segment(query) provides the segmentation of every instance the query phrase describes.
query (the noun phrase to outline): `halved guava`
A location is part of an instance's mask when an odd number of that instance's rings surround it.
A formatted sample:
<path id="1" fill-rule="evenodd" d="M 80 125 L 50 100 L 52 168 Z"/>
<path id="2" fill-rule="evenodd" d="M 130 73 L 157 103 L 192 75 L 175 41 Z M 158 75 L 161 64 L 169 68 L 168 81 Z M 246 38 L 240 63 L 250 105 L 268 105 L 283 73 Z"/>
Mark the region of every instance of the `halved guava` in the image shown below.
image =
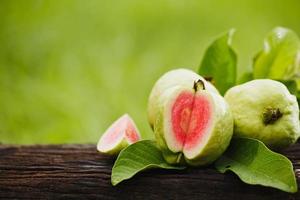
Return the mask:
<path id="1" fill-rule="evenodd" d="M 216 160 L 225 150 L 229 144 L 233 133 L 233 119 L 228 106 L 223 97 L 218 94 L 209 91 L 204 88 L 194 87 L 177 86 L 167 89 L 159 99 L 159 109 L 154 126 L 154 130 L 157 142 L 167 162 L 174 164 L 186 163 L 197 166 L 209 164 Z M 203 82 L 200 78 L 198 81 Z"/>
<path id="2" fill-rule="evenodd" d="M 201 80 L 202 80 L 205 86 L 206 90 L 207 90 L 214 93 L 219 94 L 218 90 L 209 82 L 207 81 L 202 77 L 198 74 L 189 69 L 179 68 L 181 69 L 177 69 L 169 71 L 160 77 L 158 81 L 155 84 L 153 88 L 149 97 L 148 104 L 148 120 L 151 127 L 153 128 L 154 123 L 156 119 L 158 108 L 158 101 L 160 97 L 165 92 L 169 89 L 176 86 L 179 86 L 191 88 L 193 87 L 194 81 Z"/>
<path id="3" fill-rule="evenodd" d="M 114 155 L 112 154 L 118 154 L 121 150 L 129 145 L 138 141 L 141 139 L 140 134 L 134 122 L 131 117 L 127 114 L 124 114 L 109 127 L 101 137 L 98 142 L 97 146 L 97 150 L 102 153 Z"/>

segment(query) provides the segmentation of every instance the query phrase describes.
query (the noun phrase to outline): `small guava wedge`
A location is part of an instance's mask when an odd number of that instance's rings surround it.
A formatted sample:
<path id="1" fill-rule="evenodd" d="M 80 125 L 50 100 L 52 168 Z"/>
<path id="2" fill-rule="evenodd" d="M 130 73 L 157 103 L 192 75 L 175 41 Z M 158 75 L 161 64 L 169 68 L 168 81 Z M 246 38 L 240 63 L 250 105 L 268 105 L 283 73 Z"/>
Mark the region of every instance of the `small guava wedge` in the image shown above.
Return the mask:
<path id="1" fill-rule="evenodd" d="M 149 123 L 153 130 L 153 127 L 158 109 L 158 105 L 159 97 L 166 91 L 170 88 L 177 86 L 185 86 L 191 88 L 193 87 L 194 81 L 201 80 L 202 80 L 205 86 L 206 90 L 219 94 L 218 90 L 209 82 L 199 75 L 191 70 L 182 68 L 177 69 L 173 70 L 167 72 L 159 78 L 159 79 L 155 84 L 150 94 L 148 102 L 148 107 L 147 111 L 148 115 L 148 119 Z"/>
<path id="2" fill-rule="evenodd" d="M 117 154 L 124 148 L 131 144 L 136 142 L 140 140 L 141 138 L 140 134 L 134 122 L 131 117 L 127 114 L 124 114 L 109 127 L 101 137 L 98 142 L 97 146 L 97 150 L 102 153 L 111 155 L 115 155 Z"/>
<path id="3" fill-rule="evenodd" d="M 300 135 L 299 108 L 296 97 L 290 93 L 286 86 L 280 82 L 268 79 L 256 79 L 237 86 L 233 87 L 226 92 L 225 97 L 232 111 L 235 125 L 234 136 L 254 138 L 262 141 L 269 147 L 273 149 L 280 149 L 288 146 L 296 142 Z"/>
<path id="4" fill-rule="evenodd" d="M 164 157 L 167 162 L 171 164 L 186 164 L 194 166 L 198 166 L 210 164 L 214 161 L 225 151 L 229 144 L 233 133 L 233 119 L 228 105 L 222 96 L 214 92 L 207 90 L 202 79 L 198 79 L 198 81 L 193 82 L 192 87 L 182 86 L 177 86 L 167 89 L 158 99 L 158 110 L 154 126 L 155 137 L 159 147 L 162 151 Z"/>

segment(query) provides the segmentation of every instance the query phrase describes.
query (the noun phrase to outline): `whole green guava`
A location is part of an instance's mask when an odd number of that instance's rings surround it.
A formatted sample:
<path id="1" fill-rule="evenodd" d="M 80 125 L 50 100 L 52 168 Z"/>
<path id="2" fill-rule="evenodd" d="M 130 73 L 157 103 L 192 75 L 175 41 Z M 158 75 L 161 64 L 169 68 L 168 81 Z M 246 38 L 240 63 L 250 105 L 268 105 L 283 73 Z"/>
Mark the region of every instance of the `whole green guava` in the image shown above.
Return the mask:
<path id="1" fill-rule="evenodd" d="M 286 86 L 280 82 L 268 79 L 258 79 L 233 87 L 226 92 L 225 97 L 226 101 L 228 102 L 234 117 L 234 137 L 245 137 L 254 138 L 260 140 L 271 148 L 276 149 L 284 148 L 296 142 L 300 134 L 299 113 L 299 109 L 296 97 L 290 93 Z"/>

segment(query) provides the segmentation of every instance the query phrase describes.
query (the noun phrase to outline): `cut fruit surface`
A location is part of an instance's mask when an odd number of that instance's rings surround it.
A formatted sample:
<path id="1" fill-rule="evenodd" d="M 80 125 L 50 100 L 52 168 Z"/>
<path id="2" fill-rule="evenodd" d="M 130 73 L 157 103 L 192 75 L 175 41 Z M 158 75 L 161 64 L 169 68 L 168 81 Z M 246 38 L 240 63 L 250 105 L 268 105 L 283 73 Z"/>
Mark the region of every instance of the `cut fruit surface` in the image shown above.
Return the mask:
<path id="1" fill-rule="evenodd" d="M 103 153 L 113 154 L 117 153 L 124 148 L 130 144 L 136 142 L 141 139 L 139 132 L 134 122 L 128 114 L 125 114 L 122 116 L 111 125 L 105 132 L 100 139 L 97 145 L 98 152 L 99 151 Z"/>
<path id="2" fill-rule="evenodd" d="M 148 110 L 148 116 L 149 122 L 154 131 L 156 141 L 166 161 L 170 164 L 200 166 L 209 164 L 213 162 L 225 151 L 229 144 L 233 133 L 233 120 L 231 112 L 227 103 L 223 97 L 218 93 L 214 87 L 200 76 L 188 70 L 180 69 L 168 72 L 159 79 L 154 86 L 149 97 Z"/>
<path id="3" fill-rule="evenodd" d="M 206 95 L 198 95 L 198 94 L 194 96 L 192 111 L 189 122 L 189 128 L 187 134 L 186 132 L 186 137 L 184 145 L 184 151 L 187 151 L 196 147 L 199 142 L 201 142 L 201 140 L 204 136 L 204 135 L 211 125 L 213 112 L 211 101 Z"/>
<path id="4" fill-rule="evenodd" d="M 193 107 L 193 94 L 188 92 L 182 92 L 176 99 L 172 107 L 171 114 L 172 114 L 171 118 L 172 124 L 172 129 L 173 129 L 171 133 L 173 133 L 175 137 L 181 148 L 183 148 L 188 132 L 189 127 L 189 123 Z"/>
<path id="5" fill-rule="evenodd" d="M 172 107 L 171 113 L 171 117 L 173 133 L 176 139 L 183 150 L 188 150 L 194 147 L 198 144 L 202 137 L 205 131 L 209 126 L 211 119 L 212 114 L 211 113 L 212 109 L 208 98 L 204 95 L 195 95 L 192 93 L 182 92 L 176 99 Z"/>
<path id="6" fill-rule="evenodd" d="M 176 69 L 165 73 L 155 84 L 152 90 L 151 91 L 149 98 L 148 107 L 148 120 L 152 128 L 156 120 L 158 108 L 159 106 L 159 99 L 163 94 L 165 92 L 171 88 L 179 86 L 180 87 L 185 87 L 192 88 L 194 83 L 194 81 L 200 80 L 204 83 L 205 87 L 206 90 L 214 93 L 219 94 L 218 90 L 209 82 L 205 81 L 205 79 L 198 74 L 188 69 L 182 69 Z"/>
<path id="7" fill-rule="evenodd" d="M 205 138 L 209 137 L 210 130 L 213 123 L 213 118 L 214 112 L 213 105 L 213 101 L 209 93 L 203 90 L 196 92 L 193 90 L 180 90 L 179 88 L 178 92 L 174 92 L 169 102 L 166 103 L 165 115 L 167 119 L 164 121 L 164 125 L 165 129 L 164 131 L 166 142 L 169 148 L 174 152 L 182 152 L 189 157 L 193 157 L 196 148 L 199 153 L 199 148 L 203 147 L 205 142 Z"/>
<path id="8" fill-rule="evenodd" d="M 233 119 L 228 105 L 222 96 L 209 91 L 204 88 L 202 89 L 198 87 L 189 88 L 185 87 L 174 87 L 166 91 L 159 101 L 160 107 L 154 127 L 155 136 L 159 147 L 162 151 L 166 161 L 171 164 L 185 164 L 196 166 L 206 165 L 211 163 L 217 159 L 226 149 L 228 147 L 233 131 Z"/>

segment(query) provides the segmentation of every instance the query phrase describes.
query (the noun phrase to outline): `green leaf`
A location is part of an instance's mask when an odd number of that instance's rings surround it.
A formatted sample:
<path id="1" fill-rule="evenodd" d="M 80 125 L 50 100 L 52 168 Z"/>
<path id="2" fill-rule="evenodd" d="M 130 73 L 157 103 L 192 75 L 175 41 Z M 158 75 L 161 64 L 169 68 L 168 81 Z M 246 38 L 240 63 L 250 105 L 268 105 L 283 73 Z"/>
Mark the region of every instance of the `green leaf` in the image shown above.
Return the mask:
<path id="1" fill-rule="evenodd" d="M 297 95 L 297 84 L 295 80 L 277 80 L 279 81 L 285 85 L 287 87 L 291 94 Z"/>
<path id="2" fill-rule="evenodd" d="M 238 84 L 240 84 L 253 80 L 253 72 L 248 72 L 244 73 L 240 78 L 239 77 Z"/>
<path id="3" fill-rule="evenodd" d="M 291 30 L 281 27 L 277 27 L 270 32 L 266 37 L 264 41 L 264 46 L 262 51 L 255 56 L 254 61 L 254 78 L 265 78 L 285 80 L 295 80 L 300 78 L 300 41 L 296 33 Z"/>
<path id="4" fill-rule="evenodd" d="M 284 156 L 280 154 L 273 152 L 266 147 L 263 143 L 259 141 L 254 139 L 244 138 L 236 138 L 233 139 L 229 148 L 221 158 L 216 161 L 215 165 L 216 169 L 222 173 L 224 173 L 228 170 L 230 170 L 239 176 L 242 181 L 249 184 L 255 184 L 272 187 L 288 192 L 293 193 L 297 192 L 297 184 L 294 173 L 292 163 Z"/>
<path id="5" fill-rule="evenodd" d="M 157 147 L 155 142 L 150 140 L 143 140 L 129 146 L 121 151 L 112 169 L 111 181 L 114 186 L 118 184 L 124 180 L 129 179 L 139 172 L 151 168 L 177 169 L 183 169 L 186 167 L 180 166 L 173 166 L 168 164 L 164 159 L 161 152 Z"/>
<path id="6" fill-rule="evenodd" d="M 212 81 L 219 90 L 222 95 L 230 88 L 236 84 L 237 64 L 237 57 L 234 51 L 231 46 L 231 42 L 234 31 L 232 28 L 229 32 L 215 40 L 208 48 L 206 51 L 198 72 L 201 75 L 205 77 L 209 77 L 213 79 Z"/>

